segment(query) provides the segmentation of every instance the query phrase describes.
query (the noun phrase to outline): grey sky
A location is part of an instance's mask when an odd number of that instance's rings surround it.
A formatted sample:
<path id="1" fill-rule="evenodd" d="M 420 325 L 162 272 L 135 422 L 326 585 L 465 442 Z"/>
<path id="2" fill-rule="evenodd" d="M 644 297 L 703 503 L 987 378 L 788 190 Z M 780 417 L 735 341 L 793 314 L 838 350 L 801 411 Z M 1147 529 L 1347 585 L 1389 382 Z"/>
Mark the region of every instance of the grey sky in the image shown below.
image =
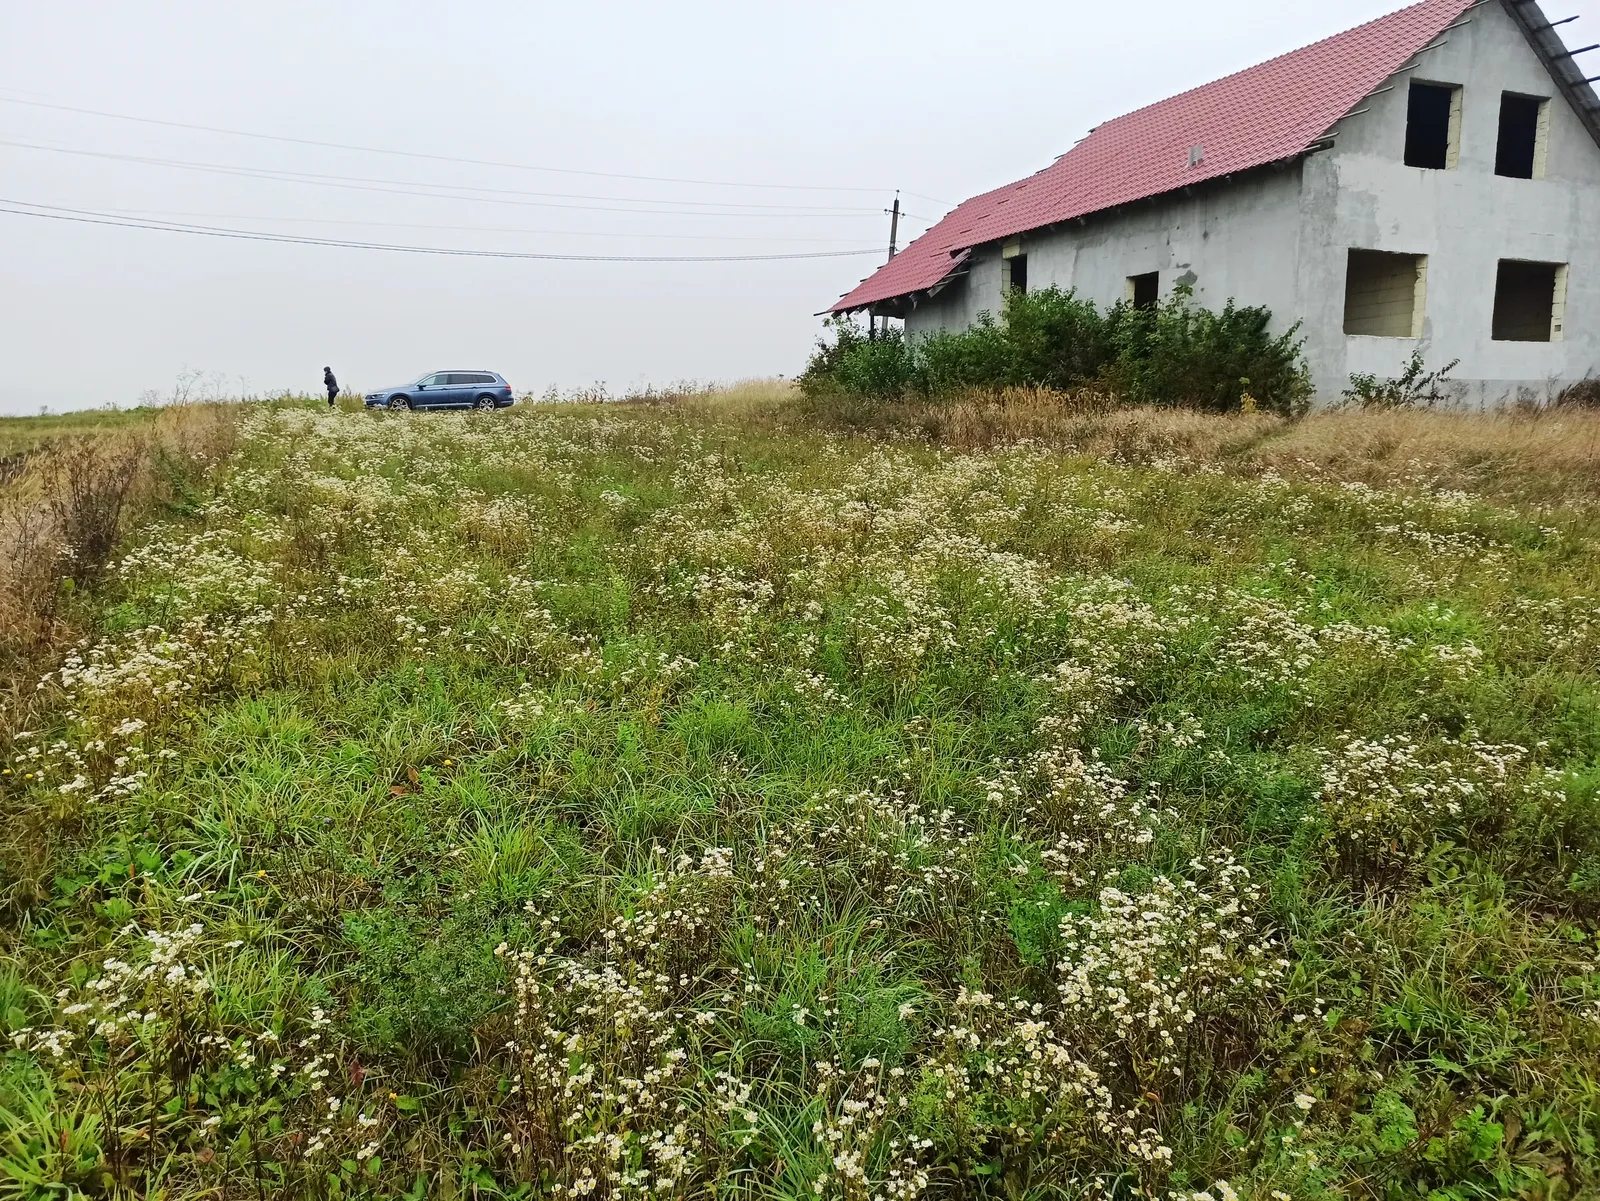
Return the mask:
<path id="1" fill-rule="evenodd" d="M 903 188 L 907 239 L 961 198 L 1041 167 L 1102 120 L 1399 7 L 1399 0 L 1132 0 L 1112 7 L 1046 0 L 924 0 L 921 4 L 708 2 L 658 3 L 335 3 L 283 0 L 270 5 L 0 0 L 0 96 L 327 141 L 589 171 L 869 190 L 801 191 L 661 183 L 436 163 L 164 128 L 0 102 L 0 140 L 278 171 L 622 198 L 619 202 L 503 195 L 499 204 L 243 178 L 0 145 L 0 198 L 311 236 L 465 248 L 626 255 L 775 253 L 883 247 L 892 189 Z M 734 264 L 565 263 L 434 258 L 362 250 L 257 244 L 0 215 L 0 295 L 4 295 L 0 413 L 135 401 L 146 388 L 168 392 L 182 369 L 220 373 L 234 390 L 317 389 L 326 362 L 349 388 L 387 384 L 442 366 L 500 369 L 521 389 L 784 374 L 797 370 L 819 325 L 812 315 L 876 266 L 877 258 Z M 837 207 L 867 212 L 604 213 L 582 205 L 646 209 L 670 201 Z"/>

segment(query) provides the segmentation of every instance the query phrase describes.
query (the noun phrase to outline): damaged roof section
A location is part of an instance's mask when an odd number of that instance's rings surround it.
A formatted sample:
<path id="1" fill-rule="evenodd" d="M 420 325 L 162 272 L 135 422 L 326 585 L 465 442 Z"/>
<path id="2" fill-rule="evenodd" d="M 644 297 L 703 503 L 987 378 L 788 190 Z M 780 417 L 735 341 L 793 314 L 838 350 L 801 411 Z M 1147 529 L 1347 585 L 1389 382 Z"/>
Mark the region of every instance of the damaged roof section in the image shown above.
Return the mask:
<path id="1" fill-rule="evenodd" d="M 1554 24 L 1546 19 L 1537 0 L 1505 0 L 1505 6 L 1553 77 L 1564 96 L 1596 142 L 1600 145 L 1600 97 L 1577 64 L 1578 51 L 1568 50 Z"/>
<path id="2" fill-rule="evenodd" d="M 1472 8 L 1475 0 L 1425 0 L 1388 16 L 1102 124 L 1073 149 L 1036 174 L 965 201 L 827 311 L 841 314 L 933 291 L 955 273 L 973 247 L 1301 156 L 1355 107 Z M 1544 23 L 1536 3 L 1507 1 L 1528 22 Z"/>

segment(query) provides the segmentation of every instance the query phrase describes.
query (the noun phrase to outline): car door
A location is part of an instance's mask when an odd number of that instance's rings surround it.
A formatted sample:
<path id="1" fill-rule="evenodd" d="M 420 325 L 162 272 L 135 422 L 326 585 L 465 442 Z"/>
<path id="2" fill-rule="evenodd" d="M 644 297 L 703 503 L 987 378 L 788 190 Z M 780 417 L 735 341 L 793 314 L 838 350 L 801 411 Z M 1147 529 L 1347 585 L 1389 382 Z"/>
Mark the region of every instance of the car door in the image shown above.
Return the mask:
<path id="1" fill-rule="evenodd" d="M 471 406 L 471 375 L 466 373 L 449 373 L 442 377 L 443 381 L 441 405 L 454 408 Z"/>
<path id="2" fill-rule="evenodd" d="M 444 373 L 437 373 L 420 378 L 413 389 L 413 407 L 420 408 L 436 407 L 443 402 L 447 389 L 444 382 L 447 377 Z"/>

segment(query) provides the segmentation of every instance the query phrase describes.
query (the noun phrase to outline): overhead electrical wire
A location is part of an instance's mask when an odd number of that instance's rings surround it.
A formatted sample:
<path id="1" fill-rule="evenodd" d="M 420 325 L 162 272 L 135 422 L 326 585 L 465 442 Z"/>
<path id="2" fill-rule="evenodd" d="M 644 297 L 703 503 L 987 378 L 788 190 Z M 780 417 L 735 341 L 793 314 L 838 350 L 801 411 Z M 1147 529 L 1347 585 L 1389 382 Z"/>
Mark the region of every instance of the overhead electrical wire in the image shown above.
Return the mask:
<path id="1" fill-rule="evenodd" d="M 523 192 L 511 189 L 482 188 L 415 181 L 391 180 L 179 160 L 0 139 L 0 146 L 248 178 L 344 189 L 526 207 L 658 215 L 732 217 L 776 217 L 792 219 L 808 216 L 879 216 L 879 209 L 820 206 L 759 205 L 646 198 L 635 201 L 626 197 L 584 197 L 580 194 Z M 596 204 L 565 204 L 548 200 L 510 199 L 509 197 L 560 196 L 576 199 L 610 200 L 642 205 L 675 204 L 699 208 L 614 207 Z M 466 192 L 497 193 L 483 196 L 459 194 Z M 713 206 L 738 211 L 713 211 Z"/>
<path id="2" fill-rule="evenodd" d="M 887 193 L 891 189 L 807 184 L 788 184 L 719 180 L 600 171 L 461 157 L 263 133 L 146 117 L 89 108 L 11 97 L 0 96 L 0 102 L 114 120 L 291 144 L 386 155 L 428 161 L 600 178 L 719 187 L 801 191 Z"/>
<path id="3" fill-rule="evenodd" d="M 943 206 L 948 210 L 957 207 L 955 203 L 907 190 L 903 193 L 910 197 L 926 201 L 932 204 Z"/>
<path id="4" fill-rule="evenodd" d="M 236 240 L 385 251 L 420 255 L 545 261 L 657 263 L 725 263 L 783 261 L 853 257 L 882 254 L 880 249 L 795 252 L 774 254 L 653 256 L 593 255 L 435 247 L 318 238 L 170 222 L 149 222 L 128 220 L 103 211 L 77 209 L 0 197 L 0 213 L 82 224 L 186 234 Z"/>
<path id="5" fill-rule="evenodd" d="M 444 224 L 295 216 L 262 216 L 247 214 L 188 212 L 142 208 L 103 208 L 97 211 L 122 217 L 167 221 L 177 218 L 198 218 L 202 220 L 334 225 L 460 232 L 495 233 L 567 237 L 631 238 L 659 240 L 702 241 L 710 240 L 824 244 L 855 244 L 855 239 L 799 237 L 713 233 L 667 233 L 640 231 L 550 229 L 519 227 L 500 227 L 475 224 Z"/>
<path id="6" fill-rule="evenodd" d="M 10 199 L 2 213 L 80 223 L 254 241 L 381 250 L 397 253 L 569 261 L 676 262 L 746 262 L 859 256 L 881 252 L 857 249 L 795 253 L 664 255 L 610 255 L 492 250 L 415 245 L 198 224 L 170 218 L 185 217 L 257 223 L 311 222 L 320 224 L 527 234 L 567 237 L 642 238 L 708 242 L 714 240 L 850 245 L 850 240 L 753 235 L 534 229 L 293 217 L 253 217 L 121 209 L 79 209 Z M 791 219 L 881 216 L 877 208 L 795 203 L 761 203 L 724 200 L 600 195 L 346 175 L 158 157 L 1 139 L 0 146 L 250 179 L 435 199 L 590 212 L 731 218 L 774 217 Z M 817 192 L 880 192 L 887 189 L 806 184 L 793 185 L 585 170 L 497 160 L 477 159 L 265 133 L 159 119 L 12 96 L 0 95 L 0 103 L 273 142 L 394 156 L 400 158 L 596 178 L 716 187 Z"/>

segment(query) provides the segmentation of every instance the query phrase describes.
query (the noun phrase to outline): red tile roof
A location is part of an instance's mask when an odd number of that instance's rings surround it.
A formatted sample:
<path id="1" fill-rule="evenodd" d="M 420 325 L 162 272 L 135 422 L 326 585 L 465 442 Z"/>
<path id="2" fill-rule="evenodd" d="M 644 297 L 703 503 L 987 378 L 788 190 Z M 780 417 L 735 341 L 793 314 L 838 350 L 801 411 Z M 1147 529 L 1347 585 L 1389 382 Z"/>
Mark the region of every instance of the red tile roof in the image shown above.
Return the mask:
<path id="1" fill-rule="evenodd" d="M 933 287 L 951 273 L 972 247 L 1301 155 L 1359 103 L 1470 8 L 1476 0 L 1425 0 L 1388 16 L 1105 123 L 1050 166 L 1026 178 L 965 201 L 828 310 L 840 313 Z M 1200 163 L 1190 165 L 1193 148 L 1199 148 Z"/>

